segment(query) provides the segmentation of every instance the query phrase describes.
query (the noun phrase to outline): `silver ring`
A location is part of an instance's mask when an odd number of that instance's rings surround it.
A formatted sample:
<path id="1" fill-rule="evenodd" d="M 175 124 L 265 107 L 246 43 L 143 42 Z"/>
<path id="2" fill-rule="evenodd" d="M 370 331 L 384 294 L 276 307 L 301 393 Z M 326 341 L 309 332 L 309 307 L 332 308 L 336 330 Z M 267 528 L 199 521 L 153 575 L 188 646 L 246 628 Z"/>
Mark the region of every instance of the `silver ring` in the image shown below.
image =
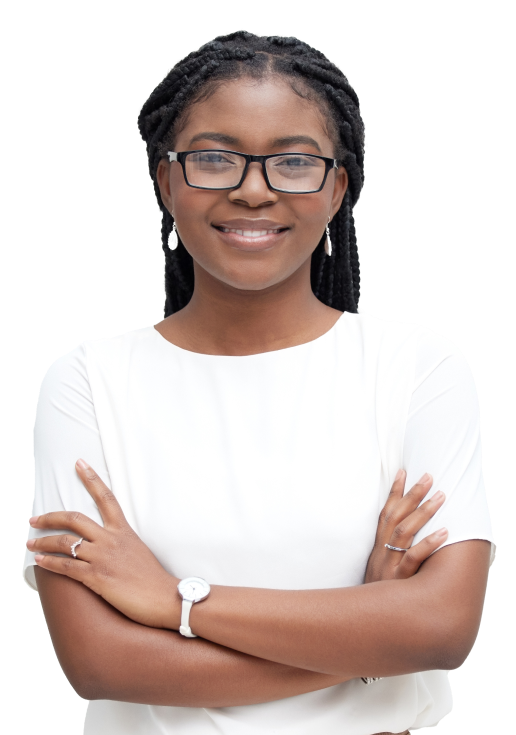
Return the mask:
<path id="1" fill-rule="evenodd" d="M 80 538 L 78 541 L 71 545 L 71 553 L 73 557 L 73 558 L 77 558 L 76 548 L 82 543 L 83 539 L 84 538 Z"/>
<path id="2" fill-rule="evenodd" d="M 406 549 L 393 546 L 387 543 L 386 542 L 385 547 L 391 550 L 397 551 L 404 552 L 408 551 L 410 549 Z"/>

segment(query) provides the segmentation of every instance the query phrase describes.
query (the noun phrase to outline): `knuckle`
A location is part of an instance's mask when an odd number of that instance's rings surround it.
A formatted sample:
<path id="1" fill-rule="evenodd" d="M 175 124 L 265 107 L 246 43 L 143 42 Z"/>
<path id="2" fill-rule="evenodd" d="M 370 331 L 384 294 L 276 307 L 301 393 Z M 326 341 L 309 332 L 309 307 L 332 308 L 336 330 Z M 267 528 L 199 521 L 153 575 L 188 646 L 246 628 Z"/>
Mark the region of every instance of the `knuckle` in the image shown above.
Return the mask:
<path id="1" fill-rule="evenodd" d="M 401 538 L 407 534 L 407 529 L 405 524 L 403 523 L 399 523 L 396 527 L 393 532 L 393 536 L 397 539 Z"/>
<path id="2" fill-rule="evenodd" d="M 110 579 L 111 575 L 109 570 L 109 566 L 106 564 L 101 564 L 96 567 L 95 576 L 98 581 L 106 581 Z"/>
<path id="3" fill-rule="evenodd" d="M 416 553 L 412 550 L 414 549 L 410 549 L 406 552 L 405 553 L 403 562 L 409 565 L 411 565 L 419 562 Z"/>
<path id="4" fill-rule="evenodd" d="M 90 482 L 94 482 L 98 480 L 99 478 L 96 472 L 91 468 L 89 468 L 85 473 L 85 478 Z"/>
<path id="5" fill-rule="evenodd" d="M 68 536 L 64 535 L 66 536 L 58 536 L 56 539 L 56 544 L 59 550 L 65 550 L 69 551 L 72 542 L 70 541 Z"/>
<path id="6" fill-rule="evenodd" d="M 385 515 L 385 521 L 388 525 L 389 524 L 393 522 L 396 522 L 397 516 L 396 512 L 391 508 L 392 509 L 387 509 Z"/>
<path id="7" fill-rule="evenodd" d="M 69 558 L 65 558 L 67 559 L 63 559 L 62 565 L 65 572 L 68 573 L 72 570 L 73 564 L 73 559 Z"/>
<path id="8" fill-rule="evenodd" d="M 113 494 L 108 488 L 104 486 L 101 491 L 99 495 L 100 499 L 103 503 L 111 503 L 115 500 L 115 496 Z"/>
<path id="9" fill-rule="evenodd" d="M 421 505 L 419 506 L 418 511 L 420 515 L 425 516 L 432 515 L 437 512 L 437 508 L 432 504 L 432 500 L 431 498 Z"/>
<path id="10" fill-rule="evenodd" d="M 82 519 L 82 514 L 76 511 L 67 511 L 65 517 L 66 522 L 73 525 L 80 522 Z"/>

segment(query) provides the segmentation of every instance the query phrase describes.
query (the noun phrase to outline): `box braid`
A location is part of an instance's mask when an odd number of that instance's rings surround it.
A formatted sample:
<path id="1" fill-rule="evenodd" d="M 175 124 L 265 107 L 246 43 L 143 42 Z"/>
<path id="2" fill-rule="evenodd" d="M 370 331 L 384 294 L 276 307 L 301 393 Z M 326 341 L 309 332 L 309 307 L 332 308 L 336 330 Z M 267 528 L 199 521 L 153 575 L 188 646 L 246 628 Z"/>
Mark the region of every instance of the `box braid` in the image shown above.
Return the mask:
<path id="1" fill-rule="evenodd" d="M 180 240 L 176 250 L 169 250 L 168 239 L 174 221 L 161 199 L 156 176 L 159 160 L 165 156 L 184 120 L 190 105 L 208 96 L 224 81 L 245 77 L 262 78 L 272 75 L 280 75 L 289 81 L 295 93 L 318 104 L 323 110 L 336 147 L 335 156 L 347 170 L 349 185 L 340 208 L 329 225 L 333 248 L 331 257 L 326 255 L 324 249 L 324 234 L 312 255 L 311 270 L 311 283 L 314 293 L 323 303 L 342 311 L 357 312 L 360 290 L 360 272 L 356 236 L 352 209 L 359 197 L 364 179 L 364 127 L 360 114 L 358 97 L 341 71 L 320 52 L 295 38 L 287 37 L 258 37 L 243 30 L 229 35 L 217 37 L 178 63 L 152 93 L 142 108 L 138 120 L 139 129 L 147 147 L 149 169 L 162 215 L 162 244 L 165 255 L 165 317 L 183 308 L 192 296 L 194 284 L 193 260 Z"/>

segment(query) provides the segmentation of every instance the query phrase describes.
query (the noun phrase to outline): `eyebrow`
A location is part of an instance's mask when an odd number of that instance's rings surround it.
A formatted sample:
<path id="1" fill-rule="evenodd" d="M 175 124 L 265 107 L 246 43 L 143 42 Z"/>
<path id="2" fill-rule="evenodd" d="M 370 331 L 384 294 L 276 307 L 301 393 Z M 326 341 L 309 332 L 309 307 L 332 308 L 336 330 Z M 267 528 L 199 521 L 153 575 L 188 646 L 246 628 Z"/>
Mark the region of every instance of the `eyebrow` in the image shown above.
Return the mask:
<path id="1" fill-rule="evenodd" d="M 273 147 L 287 147 L 298 144 L 306 145 L 310 145 L 316 148 L 320 152 L 322 152 L 320 147 L 316 140 L 309 136 L 301 135 L 294 135 L 275 139 L 271 142 Z"/>
<path id="2" fill-rule="evenodd" d="M 272 148 L 279 148 L 292 146 L 298 144 L 313 146 L 317 150 L 321 153 L 321 149 L 316 140 L 309 136 L 303 135 L 293 135 L 274 139 L 272 142 Z M 227 145 L 237 146 L 239 143 L 239 139 L 226 134 L 214 132 L 203 132 L 194 136 L 190 141 L 189 145 L 202 140 L 209 140 Z"/>
<path id="3" fill-rule="evenodd" d="M 232 136 L 226 134 L 214 132 L 203 132 L 194 136 L 190 141 L 190 145 L 201 140 L 210 140 L 224 144 L 229 145 L 238 145 L 238 139 Z"/>

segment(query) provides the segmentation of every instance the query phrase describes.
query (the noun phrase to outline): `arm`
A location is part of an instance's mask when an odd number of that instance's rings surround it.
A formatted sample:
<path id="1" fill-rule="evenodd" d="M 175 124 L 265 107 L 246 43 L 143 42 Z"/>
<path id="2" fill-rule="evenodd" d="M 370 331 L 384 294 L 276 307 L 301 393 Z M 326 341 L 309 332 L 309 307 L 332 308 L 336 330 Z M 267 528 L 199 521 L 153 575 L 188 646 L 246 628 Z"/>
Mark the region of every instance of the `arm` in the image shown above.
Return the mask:
<path id="1" fill-rule="evenodd" d="M 451 669 L 462 665 L 474 642 L 480 621 L 488 572 L 490 545 L 487 541 L 475 540 L 452 545 L 440 550 L 424 563 L 418 574 L 409 579 L 385 581 L 343 589 L 292 591 L 215 587 L 207 600 L 192 607 L 191 628 L 200 636 L 243 652 L 289 665 L 349 678 L 361 676 L 391 676 L 433 669 Z M 178 626 L 179 610 L 171 626 Z"/>
<path id="2" fill-rule="evenodd" d="M 81 583 L 37 567 L 35 572 L 42 604 L 57 656 L 68 679 L 79 695 L 87 699 L 109 699 L 158 705 L 197 707 L 219 707 L 252 704 L 280 699 L 335 685 L 343 681 L 343 677 L 320 674 L 275 663 L 238 652 L 201 639 L 187 640 L 176 632 L 146 627 L 130 620 Z"/>

